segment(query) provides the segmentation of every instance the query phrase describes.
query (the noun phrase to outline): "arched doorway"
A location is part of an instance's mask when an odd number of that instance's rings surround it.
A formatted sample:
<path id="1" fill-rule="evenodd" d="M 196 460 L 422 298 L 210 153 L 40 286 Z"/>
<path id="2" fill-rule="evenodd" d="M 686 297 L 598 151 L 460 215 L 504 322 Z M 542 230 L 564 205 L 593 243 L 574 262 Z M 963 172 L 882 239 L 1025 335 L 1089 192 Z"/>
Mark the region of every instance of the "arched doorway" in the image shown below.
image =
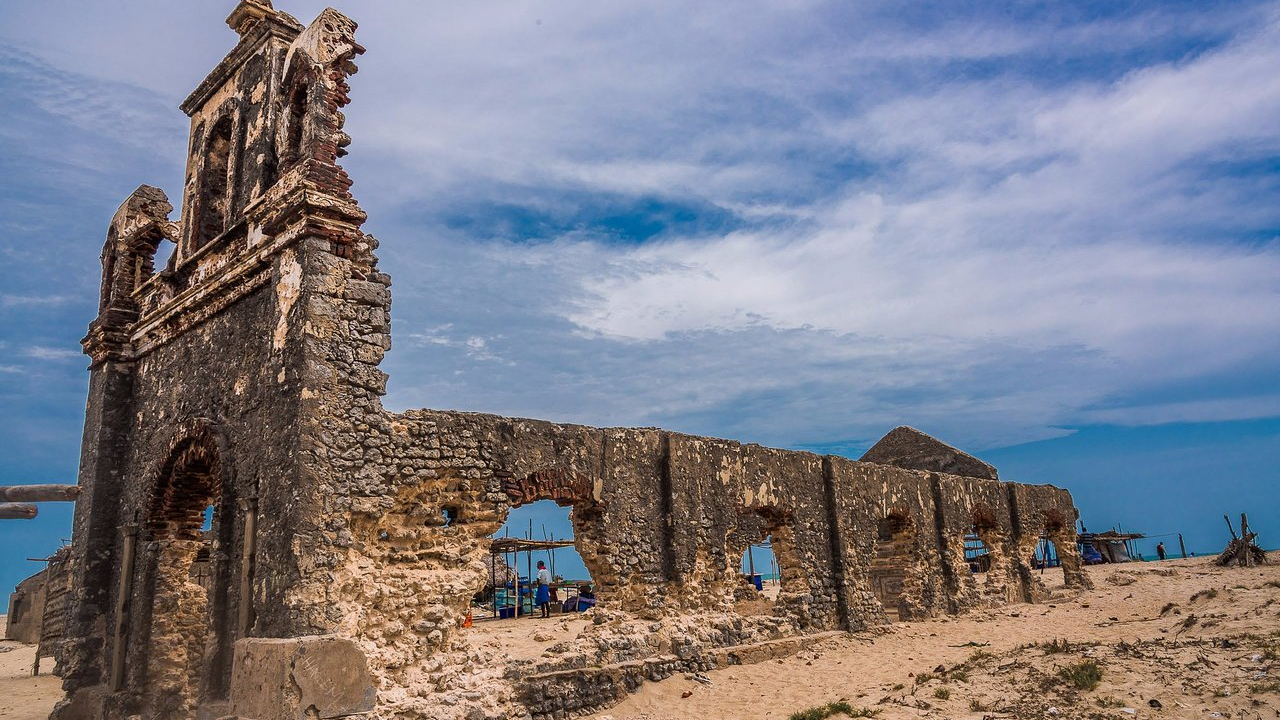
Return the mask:
<path id="1" fill-rule="evenodd" d="M 162 720 L 194 717 L 199 704 L 224 700 L 228 693 L 235 628 L 230 600 L 232 578 L 241 561 L 236 542 L 235 499 L 224 444 L 211 423 L 197 420 L 180 432 L 158 474 L 147 505 L 143 533 L 143 587 L 150 600 L 147 616 L 145 666 L 134 677 L 143 683 L 143 699 L 149 717 Z"/>
<path id="2" fill-rule="evenodd" d="M 511 512 L 527 507 L 540 517 L 540 522 L 562 520 L 558 527 L 563 539 L 566 529 L 574 541 L 572 548 L 566 548 L 572 555 L 566 568 L 578 569 L 575 563 L 580 563 L 587 577 L 570 591 L 578 592 L 588 585 L 592 605 L 601 598 L 609 597 L 620 580 L 607 558 L 607 542 L 602 523 L 604 503 L 597 497 L 595 483 L 583 475 L 564 468 L 551 467 L 503 481 Z M 542 536 L 543 528 L 529 531 L 531 540 Z M 568 510 L 567 514 L 562 512 L 550 512 L 549 504 Z M 517 523 L 512 529 L 517 536 L 525 534 Z M 520 513 L 514 518 L 527 522 L 530 516 Z M 514 568 L 518 572 L 529 574 L 529 568 Z M 505 519 L 511 523 L 512 515 Z"/>
<path id="3" fill-rule="evenodd" d="M 535 617 L 539 614 L 532 605 L 536 593 L 537 563 L 542 562 L 552 581 L 549 591 L 552 615 L 578 612 L 594 607 L 598 600 L 593 577 L 575 543 L 576 535 L 570 507 L 561 506 L 551 500 L 540 500 L 513 507 L 502 527 L 492 535 L 491 557 L 488 564 L 490 573 L 482 598 L 491 615 L 505 617 Z"/>

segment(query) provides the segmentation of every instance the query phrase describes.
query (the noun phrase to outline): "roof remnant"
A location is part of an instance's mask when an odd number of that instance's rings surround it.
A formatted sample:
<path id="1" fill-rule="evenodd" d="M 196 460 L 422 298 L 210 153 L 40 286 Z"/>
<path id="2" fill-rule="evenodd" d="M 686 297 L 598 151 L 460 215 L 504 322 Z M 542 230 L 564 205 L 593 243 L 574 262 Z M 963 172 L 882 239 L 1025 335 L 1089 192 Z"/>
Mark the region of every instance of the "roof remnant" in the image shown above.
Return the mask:
<path id="1" fill-rule="evenodd" d="M 912 427 L 901 426 L 892 430 L 882 438 L 861 457 L 860 461 L 893 466 L 905 469 L 941 472 L 970 477 L 998 479 L 998 473 L 995 467 Z"/>

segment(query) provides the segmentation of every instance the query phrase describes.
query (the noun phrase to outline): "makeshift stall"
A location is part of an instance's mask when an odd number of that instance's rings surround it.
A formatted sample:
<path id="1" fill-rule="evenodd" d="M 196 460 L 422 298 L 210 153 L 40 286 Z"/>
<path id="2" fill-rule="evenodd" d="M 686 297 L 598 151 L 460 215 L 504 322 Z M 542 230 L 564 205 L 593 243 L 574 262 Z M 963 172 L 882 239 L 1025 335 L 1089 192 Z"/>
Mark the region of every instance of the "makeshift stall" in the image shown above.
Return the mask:
<path id="1" fill-rule="evenodd" d="M 1134 559 L 1141 559 L 1135 548 L 1134 541 L 1145 538 L 1145 535 L 1138 533 L 1127 533 L 1113 530 L 1099 533 L 1081 532 L 1078 537 L 1082 558 L 1086 564 L 1129 562 Z"/>
<path id="2" fill-rule="evenodd" d="M 495 561 L 488 563 L 492 573 L 497 574 L 493 569 L 499 565 L 496 559 L 501 557 L 513 571 L 512 576 L 504 581 L 496 577 L 489 578 L 494 589 L 492 616 L 496 618 L 505 618 L 532 615 L 533 607 L 534 560 L 532 555 L 536 552 L 548 552 L 549 570 L 554 578 L 555 549 L 574 546 L 574 539 L 546 540 L 535 540 L 511 537 L 492 539 L 491 554 Z M 518 572 L 522 552 L 524 557 L 526 574 L 522 580 Z M 561 603 L 553 600 L 553 611 L 559 608 Z M 558 590 L 562 583 L 554 583 L 553 588 Z M 578 583 L 569 583 L 573 588 L 577 589 Z"/>

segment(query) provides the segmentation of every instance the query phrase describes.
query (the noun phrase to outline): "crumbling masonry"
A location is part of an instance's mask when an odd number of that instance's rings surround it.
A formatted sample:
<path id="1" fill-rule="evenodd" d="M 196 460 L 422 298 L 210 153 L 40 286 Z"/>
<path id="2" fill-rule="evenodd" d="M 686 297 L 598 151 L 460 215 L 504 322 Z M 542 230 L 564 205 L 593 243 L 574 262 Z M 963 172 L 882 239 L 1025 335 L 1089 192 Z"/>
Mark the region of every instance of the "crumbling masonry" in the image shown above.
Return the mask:
<path id="1" fill-rule="evenodd" d="M 228 19 L 240 41 L 182 105 L 192 124 L 180 220 L 162 190 L 143 185 L 121 205 L 106 234 L 100 310 L 83 343 L 92 362 L 70 570 L 73 594 L 61 667 L 68 696 L 54 714 L 60 720 L 146 718 L 559 718 L 612 703 L 645 679 L 787 653 L 814 636 L 1013 601 L 1035 601 L 1047 592 L 1028 565 L 1042 535 L 1057 541 L 1068 585 L 1083 584 L 1072 534 L 1077 513 L 1066 490 L 998 481 L 989 466 L 904 428 L 867 463 L 648 429 L 601 429 L 457 412 L 386 412 L 381 405 L 386 376 L 377 368 L 389 345 L 389 286 L 339 160 L 348 144 L 342 115 L 360 47 L 352 20 L 328 9 L 306 28 L 265 0 L 243 0 Z M 488 542 L 511 508 L 545 498 L 571 508 L 577 545 L 605 601 L 587 631 L 562 654 L 518 667 L 471 643 L 458 626 L 472 596 L 485 582 Z M 781 596 L 764 611 L 746 612 L 737 568 L 745 547 L 770 535 L 784 573 Z M 977 532 L 994 556 L 990 571 L 975 576 L 964 560 L 964 535 Z M 164 268 L 153 267 L 158 246 L 177 244 Z M 201 531 L 210 507 L 213 529 Z"/>

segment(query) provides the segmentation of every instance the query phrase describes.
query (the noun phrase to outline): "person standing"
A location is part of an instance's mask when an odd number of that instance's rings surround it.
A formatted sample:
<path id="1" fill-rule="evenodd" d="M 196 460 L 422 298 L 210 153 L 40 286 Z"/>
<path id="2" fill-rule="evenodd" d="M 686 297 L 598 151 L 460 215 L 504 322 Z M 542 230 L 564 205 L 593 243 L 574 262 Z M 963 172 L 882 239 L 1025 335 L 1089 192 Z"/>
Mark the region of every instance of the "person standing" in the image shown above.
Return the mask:
<path id="1" fill-rule="evenodd" d="M 538 570 L 537 575 L 537 586 L 535 596 L 535 605 L 540 611 L 540 617 L 544 618 L 548 618 L 550 614 L 550 585 L 551 579 L 549 571 L 547 570 L 544 562 L 540 560 L 537 563 Z"/>
<path id="2" fill-rule="evenodd" d="M 1166 559 L 1166 550 L 1163 542 L 1159 542 L 1156 547 L 1156 550 L 1159 560 L 1162 561 Z"/>

